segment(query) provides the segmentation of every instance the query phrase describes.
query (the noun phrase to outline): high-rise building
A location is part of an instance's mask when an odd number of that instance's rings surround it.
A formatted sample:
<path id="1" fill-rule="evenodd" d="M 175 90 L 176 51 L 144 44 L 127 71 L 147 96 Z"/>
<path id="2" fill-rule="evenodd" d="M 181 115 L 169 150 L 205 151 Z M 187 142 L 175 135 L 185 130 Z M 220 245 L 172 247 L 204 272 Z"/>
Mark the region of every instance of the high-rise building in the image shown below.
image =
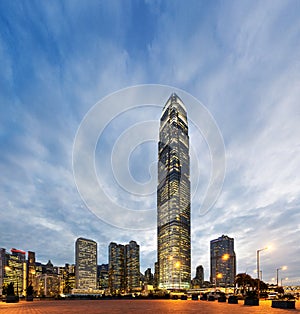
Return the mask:
<path id="1" fill-rule="evenodd" d="M 26 252 L 16 249 L 15 248 L 11 249 L 11 254 L 7 253 L 4 248 L 0 250 L 0 277 L 1 289 L 8 284 L 13 283 L 14 289 L 15 294 L 20 296 L 22 295 L 26 296 L 27 278 L 26 255 Z"/>
<path id="2" fill-rule="evenodd" d="M 97 243 L 92 240 L 81 238 L 76 239 L 75 251 L 75 255 L 76 265 L 75 269 L 76 287 L 78 289 L 88 290 L 89 289 L 97 289 Z"/>
<path id="3" fill-rule="evenodd" d="M 158 248 L 159 288 L 168 289 L 186 289 L 190 287 L 191 275 L 191 246 L 190 223 L 190 174 L 189 141 L 187 116 L 185 107 L 181 99 L 174 92 L 165 104 L 160 121 L 158 153 L 158 176 L 157 199 L 157 232 Z"/>
<path id="4" fill-rule="evenodd" d="M 125 281 L 126 289 L 127 291 L 131 291 L 140 288 L 140 257 L 139 259 L 140 254 L 139 245 L 134 241 L 130 241 L 129 244 L 125 244 Z"/>
<path id="5" fill-rule="evenodd" d="M 197 266 L 196 271 L 196 276 L 193 278 L 192 283 L 193 287 L 195 288 L 199 288 L 203 286 L 204 280 L 204 270 L 202 265 L 198 265 L 200 266 Z"/>
<path id="6" fill-rule="evenodd" d="M 154 276 L 151 271 L 151 268 L 147 268 L 147 269 L 144 274 L 144 280 L 145 284 L 152 285 L 153 285 L 154 280 Z"/>
<path id="7" fill-rule="evenodd" d="M 102 264 L 97 266 L 98 271 L 97 269 L 98 277 L 98 289 L 102 290 L 107 289 L 108 289 L 109 275 L 109 265 L 107 264 Z"/>
<path id="8" fill-rule="evenodd" d="M 112 293 L 118 293 L 126 291 L 128 292 L 134 290 L 138 289 L 140 286 L 140 268 L 139 249 L 139 245 L 134 241 L 130 241 L 130 243 L 125 245 L 113 243 L 115 242 L 111 242 L 109 246 L 109 288 Z"/>
<path id="9" fill-rule="evenodd" d="M 5 248 L 0 248 L 0 295 L 3 295 L 3 288 L 5 281 L 5 274 L 6 256 L 6 252 Z"/>
<path id="10" fill-rule="evenodd" d="M 65 266 L 59 267 L 58 268 L 58 273 L 61 279 L 61 289 L 62 293 L 67 294 L 71 293 L 72 289 L 75 289 L 75 265 L 66 263 Z"/>
<path id="11" fill-rule="evenodd" d="M 27 286 L 30 285 L 34 286 L 35 282 L 36 274 L 36 265 L 35 256 L 35 252 L 29 251 L 28 250 L 27 268 Z"/>
<path id="12" fill-rule="evenodd" d="M 123 292 L 125 289 L 125 250 L 124 245 L 118 244 L 112 241 L 109 245 L 109 288 L 111 293 L 116 293 Z"/>
<path id="13" fill-rule="evenodd" d="M 234 282 L 236 274 L 236 257 L 234 249 L 234 239 L 227 236 L 227 235 L 223 235 L 217 239 L 210 241 L 210 267 L 211 271 L 210 278 L 211 283 L 217 286 L 223 286 L 234 285 Z"/>

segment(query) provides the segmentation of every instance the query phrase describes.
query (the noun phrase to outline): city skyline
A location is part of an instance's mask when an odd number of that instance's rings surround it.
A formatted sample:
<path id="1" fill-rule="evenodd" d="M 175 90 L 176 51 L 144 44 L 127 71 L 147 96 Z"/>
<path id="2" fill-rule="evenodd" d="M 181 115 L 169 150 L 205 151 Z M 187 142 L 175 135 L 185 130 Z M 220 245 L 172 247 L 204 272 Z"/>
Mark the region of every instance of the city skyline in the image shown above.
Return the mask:
<path id="1" fill-rule="evenodd" d="M 203 265 L 206 281 L 209 276 L 209 241 L 225 233 L 235 239 L 235 250 L 238 258 L 237 273 L 246 272 L 256 276 L 256 251 L 271 244 L 273 248 L 260 254 L 260 268 L 263 273 L 263 280 L 270 282 L 276 275 L 276 269 L 285 265 L 289 267 L 280 275 L 290 278 L 291 283 L 300 283 L 299 265 L 300 249 L 297 241 L 300 228 L 299 127 L 299 68 L 300 50 L 299 1 L 280 1 L 206 2 L 190 1 L 188 6 L 182 1 L 131 2 L 127 5 L 121 1 L 112 3 L 92 1 L 87 5 L 65 1 L 38 2 L 0 1 L 0 96 L 2 111 L 0 118 L 0 197 L 1 211 L 0 246 L 38 252 L 38 259 L 46 264 L 50 256 L 55 265 L 74 262 L 74 241 L 79 237 L 94 239 L 98 244 L 98 262 L 108 260 L 107 244 L 112 240 L 118 243 L 127 243 L 134 238 L 140 243 L 141 269 L 153 268 L 156 258 L 156 228 L 140 231 L 119 228 L 108 224 L 92 213 L 81 198 L 73 177 L 72 150 L 77 131 L 84 117 L 94 104 L 108 95 L 129 86 L 143 84 L 158 84 L 172 86 L 185 103 L 179 88 L 201 101 L 214 118 L 223 137 L 226 150 L 226 176 L 222 191 L 213 208 L 204 215 L 201 211 L 202 202 L 210 177 L 211 161 L 209 148 L 198 129 L 189 121 L 191 164 L 191 174 L 192 206 L 191 210 L 192 266 L 192 278 L 198 265 Z M 104 139 L 95 148 L 96 168 L 100 183 L 113 200 L 137 211 L 143 207 L 156 209 L 155 194 L 136 201 L 136 196 L 119 187 L 111 169 L 111 155 L 116 141 L 124 131 L 141 122 L 152 120 L 159 121 L 163 103 L 158 103 L 156 107 L 124 112 L 108 125 L 103 135 Z M 150 180 L 156 186 L 157 141 L 143 143 L 133 149 L 130 156 L 115 156 L 118 162 L 131 172 L 133 180 L 142 186 Z M 142 133 L 154 132 L 158 135 L 156 126 L 151 126 Z M 125 222 L 129 221 L 128 216 L 116 217 Z M 108 213 L 114 212 L 115 206 L 109 206 Z M 193 194 L 198 184 L 199 193 Z"/>

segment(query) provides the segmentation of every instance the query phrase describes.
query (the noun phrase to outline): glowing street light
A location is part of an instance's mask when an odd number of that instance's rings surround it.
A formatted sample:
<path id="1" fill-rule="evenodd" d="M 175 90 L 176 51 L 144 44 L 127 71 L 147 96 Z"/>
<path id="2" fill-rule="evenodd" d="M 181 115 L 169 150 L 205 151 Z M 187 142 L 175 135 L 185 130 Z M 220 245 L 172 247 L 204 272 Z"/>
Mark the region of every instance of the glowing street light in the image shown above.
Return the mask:
<path id="1" fill-rule="evenodd" d="M 257 290 L 258 296 L 258 300 L 260 296 L 260 276 L 259 261 L 259 254 L 260 252 L 268 249 L 268 247 L 265 247 L 265 248 L 257 250 L 257 269 L 258 285 Z"/>
<path id="2" fill-rule="evenodd" d="M 287 266 L 284 266 L 280 267 L 276 269 L 277 275 L 277 281 L 276 279 L 277 285 L 277 289 L 278 287 L 278 280 L 279 270 L 286 270 L 287 268 Z"/>

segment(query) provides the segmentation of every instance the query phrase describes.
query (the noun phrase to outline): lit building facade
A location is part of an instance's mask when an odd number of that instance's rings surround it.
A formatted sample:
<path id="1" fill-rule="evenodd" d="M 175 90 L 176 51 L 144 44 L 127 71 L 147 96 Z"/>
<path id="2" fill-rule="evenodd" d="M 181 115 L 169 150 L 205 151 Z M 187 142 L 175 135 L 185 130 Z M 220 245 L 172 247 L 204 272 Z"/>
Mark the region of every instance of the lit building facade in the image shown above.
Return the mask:
<path id="1" fill-rule="evenodd" d="M 120 293 L 125 291 L 128 292 L 136 290 L 140 288 L 140 254 L 139 245 L 134 241 L 130 241 L 129 244 L 124 245 L 111 242 L 109 246 L 109 265 L 108 274 L 109 276 L 108 283 L 111 294 Z"/>
<path id="2" fill-rule="evenodd" d="M 29 251 L 28 250 L 27 267 L 27 286 L 31 285 L 34 287 L 35 280 L 36 276 L 36 267 L 35 252 Z"/>
<path id="3" fill-rule="evenodd" d="M 234 249 L 234 239 L 227 236 L 227 235 L 223 235 L 217 239 L 210 241 L 210 267 L 211 271 L 210 278 L 211 283 L 217 286 L 225 286 L 234 285 L 234 282 L 236 274 L 236 257 Z"/>
<path id="4" fill-rule="evenodd" d="M 98 289 L 100 290 L 104 290 L 108 289 L 109 275 L 109 265 L 107 264 L 100 264 L 102 265 L 98 265 Z"/>
<path id="5" fill-rule="evenodd" d="M 197 266 L 196 271 L 196 275 L 193 279 L 192 282 L 193 288 L 201 288 L 203 286 L 204 280 L 204 269 L 202 265 L 198 265 L 200 266 Z"/>
<path id="6" fill-rule="evenodd" d="M 4 248 L 0 248 L 0 295 L 3 295 L 3 290 L 5 274 L 6 256 L 6 250 Z"/>
<path id="7" fill-rule="evenodd" d="M 67 294 L 71 293 L 72 289 L 75 289 L 75 265 L 66 263 L 65 266 L 61 267 L 58 268 L 58 274 L 60 275 L 61 279 L 61 289 L 62 293 Z"/>
<path id="8" fill-rule="evenodd" d="M 140 288 L 140 249 L 138 244 L 134 241 L 130 241 L 129 244 L 125 245 L 125 280 L 126 290 L 129 291 L 135 290 Z"/>
<path id="9" fill-rule="evenodd" d="M 158 176 L 157 199 L 157 216 L 158 266 L 158 284 L 160 289 L 189 289 L 191 280 L 191 246 L 190 223 L 190 169 L 189 146 L 188 124 L 186 110 L 182 101 L 174 92 L 168 100 L 164 107 L 160 121 L 158 153 Z"/>
<path id="10" fill-rule="evenodd" d="M 7 253 L 5 249 L 1 249 L 0 258 L 0 272 L 1 276 L 0 279 L 0 283 L 2 283 L 1 288 L 1 294 L 3 286 L 7 286 L 9 284 L 13 282 L 15 295 L 22 296 L 26 296 L 27 278 L 26 252 L 13 248 L 11 250 L 11 254 Z"/>
<path id="11" fill-rule="evenodd" d="M 75 256 L 76 264 L 75 271 L 76 285 L 76 289 L 80 289 L 84 290 L 95 289 L 97 288 L 97 243 L 92 240 L 81 238 L 77 238 L 75 246 Z"/>
<path id="12" fill-rule="evenodd" d="M 109 287 L 110 291 L 112 294 L 117 293 L 124 292 L 125 288 L 125 250 L 124 245 L 119 244 L 112 242 L 109 245 Z"/>

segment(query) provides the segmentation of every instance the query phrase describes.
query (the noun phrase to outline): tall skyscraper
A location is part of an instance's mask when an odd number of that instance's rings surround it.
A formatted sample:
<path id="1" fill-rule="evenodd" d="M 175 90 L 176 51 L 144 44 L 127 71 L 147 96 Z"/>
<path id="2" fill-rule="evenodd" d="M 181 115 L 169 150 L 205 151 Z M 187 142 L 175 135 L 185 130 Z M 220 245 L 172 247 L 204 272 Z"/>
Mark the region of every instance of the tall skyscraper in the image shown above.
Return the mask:
<path id="1" fill-rule="evenodd" d="M 140 253 L 139 246 L 135 241 L 130 241 L 125 247 L 125 282 L 127 291 L 131 291 L 140 288 L 140 261 L 139 257 Z"/>
<path id="2" fill-rule="evenodd" d="M 125 245 L 118 244 L 111 242 L 109 246 L 109 286 L 111 293 L 118 293 L 126 291 L 129 292 L 136 289 L 140 288 L 140 268 L 139 249 L 139 245 L 134 241 L 130 241 L 130 243 Z"/>
<path id="3" fill-rule="evenodd" d="M 223 286 L 234 285 L 234 282 L 236 274 L 236 258 L 234 250 L 234 239 L 227 236 L 227 235 L 223 235 L 217 239 L 210 241 L 210 268 L 211 270 L 210 281 L 217 286 Z"/>
<path id="4" fill-rule="evenodd" d="M 125 258 L 124 245 L 118 244 L 112 241 L 109 245 L 109 288 L 111 293 L 116 293 L 123 292 L 125 289 Z"/>
<path id="5" fill-rule="evenodd" d="M 97 243 L 92 240 L 81 238 L 76 239 L 75 251 L 75 255 L 76 265 L 75 272 L 76 284 L 76 288 L 85 290 L 92 289 L 97 289 Z"/>
<path id="6" fill-rule="evenodd" d="M 185 289 L 190 287 L 191 275 L 191 247 L 190 224 L 190 179 L 189 175 L 190 169 L 188 125 L 186 110 L 182 101 L 174 92 L 164 106 L 160 122 L 158 153 L 158 176 L 157 199 L 157 228 L 158 254 L 159 288 L 166 289 Z"/>

